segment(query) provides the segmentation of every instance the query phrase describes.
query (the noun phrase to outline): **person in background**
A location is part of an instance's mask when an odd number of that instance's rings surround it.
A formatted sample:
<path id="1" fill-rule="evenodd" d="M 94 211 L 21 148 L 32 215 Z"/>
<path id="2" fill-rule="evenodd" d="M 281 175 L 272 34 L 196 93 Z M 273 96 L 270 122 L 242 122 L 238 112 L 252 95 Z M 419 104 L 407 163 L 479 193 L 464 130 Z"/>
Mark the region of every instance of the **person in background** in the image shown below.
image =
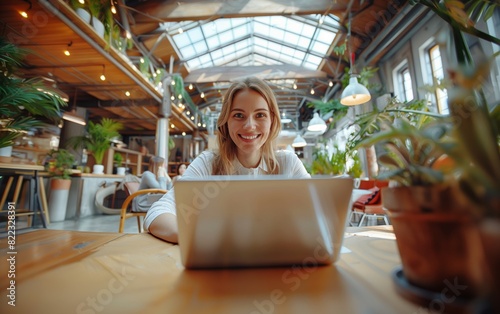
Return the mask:
<path id="1" fill-rule="evenodd" d="M 272 90 L 265 82 L 257 78 L 252 77 L 233 83 L 229 88 L 224 97 L 221 112 L 217 122 L 218 151 L 204 151 L 190 164 L 180 181 L 191 178 L 198 178 L 213 175 L 285 175 L 296 178 L 311 178 L 309 174 L 300 160 L 295 153 L 285 150 L 276 151 L 275 141 L 281 130 L 281 124 L 279 108 Z M 178 242 L 175 198 L 172 190 L 151 206 L 144 221 L 144 227 L 153 235 L 166 241 L 174 243 Z"/>
<path id="2" fill-rule="evenodd" d="M 182 163 L 178 165 L 177 170 L 177 175 L 172 179 L 172 183 L 175 184 L 176 180 L 180 179 L 186 170 L 187 169 L 187 165 L 184 163 Z"/>
<path id="3" fill-rule="evenodd" d="M 172 181 L 167 172 L 164 166 L 165 164 L 165 159 L 158 156 L 154 156 L 150 158 L 148 170 L 143 172 L 141 177 L 141 181 L 139 186 L 139 190 L 148 189 L 159 189 L 170 190 L 172 187 Z M 144 212 L 149 210 L 153 201 L 155 201 L 159 198 L 153 199 L 148 193 L 143 195 L 138 195 L 133 201 L 133 206 L 136 211 L 142 211 Z"/>

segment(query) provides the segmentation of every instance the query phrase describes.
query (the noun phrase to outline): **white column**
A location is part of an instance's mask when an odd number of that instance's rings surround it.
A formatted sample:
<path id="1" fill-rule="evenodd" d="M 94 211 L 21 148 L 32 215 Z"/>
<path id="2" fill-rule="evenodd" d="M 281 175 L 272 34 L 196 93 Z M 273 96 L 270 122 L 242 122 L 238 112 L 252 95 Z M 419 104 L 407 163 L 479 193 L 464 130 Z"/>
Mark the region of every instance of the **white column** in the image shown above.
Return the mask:
<path id="1" fill-rule="evenodd" d="M 156 155 L 164 158 L 167 162 L 169 157 L 168 155 L 169 127 L 169 119 L 167 118 L 160 118 L 157 120 L 156 135 Z"/>

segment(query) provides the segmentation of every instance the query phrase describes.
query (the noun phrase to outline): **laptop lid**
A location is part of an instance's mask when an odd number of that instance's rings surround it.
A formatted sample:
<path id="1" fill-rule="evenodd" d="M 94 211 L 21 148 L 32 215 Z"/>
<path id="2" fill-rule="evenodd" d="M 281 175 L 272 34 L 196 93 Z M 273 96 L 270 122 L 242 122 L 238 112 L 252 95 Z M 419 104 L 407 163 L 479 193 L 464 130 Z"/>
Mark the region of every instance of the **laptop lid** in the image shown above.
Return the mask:
<path id="1" fill-rule="evenodd" d="M 176 200 L 179 242 L 182 262 L 186 268 L 212 268 L 278 266 L 307 263 L 322 264 L 330 264 L 337 261 L 342 244 L 348 208 L 354 181 L 350 178 L 321 177 L 308 179 L 293 179 L 276 176 L 249 177 L 245 176 L 213 176 L 205 179 L 186 179 L 176 182 L 174 190 Z"/>

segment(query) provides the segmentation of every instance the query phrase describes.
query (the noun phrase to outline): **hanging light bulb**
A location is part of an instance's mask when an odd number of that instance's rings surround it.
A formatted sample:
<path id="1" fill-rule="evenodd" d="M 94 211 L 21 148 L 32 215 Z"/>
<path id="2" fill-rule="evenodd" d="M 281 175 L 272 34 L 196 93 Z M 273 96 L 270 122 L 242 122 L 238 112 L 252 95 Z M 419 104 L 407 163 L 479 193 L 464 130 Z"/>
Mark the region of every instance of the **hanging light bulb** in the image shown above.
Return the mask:
<path id="1" fill-rule="evenodd" d="M 282 123 L 286 124 L 291 122 L 292 120 L 288 117 L 287 116 L 285 110 L 284 110 L 281 117 L 281 123 Z"/>
<path id="2" fill-rule="evenodd" d="M 358 82 L 358 76 L 355 72 L 354 67 L 354 53 L 352 53 L 351 44 L 351 25 L 352 13 L 349 13 L 348 36 L 349 47 L 350 55 L 350 75 L 349 84 L 344 90 L 341 95 L 341 104 L 348 106 L 359 105 L 367 102 L 371 99 L 371 95 L 366 87 Z"/>
<path id="3" fill-rule="evenodd" d="M 312 119 L 311 119 L 307 128 L 308 131 L 325 133 L 327 126 L 325 122 L 319 115 L 317 112 L 315 112 Z"/>
<path id="4" fill-rule="evenodd" d="M 106 80 L 105 73 L 105 65 L 102 65 L 103 68 L 102 73 L 100 77 L 101 80 L 104 81 Z"/>
<path id="5" fill-rule="evenodd" d="M 308 144 L 307 143 L 303 137 L 299 134 L 298 133 L 294 140 L 292 144 L 292 147 L 304 147 Z"/>
<path id="6" fill-rule="evenodd" d="M 363 85 L 359 83 L 357 79 L 358 75 L 352 73 L 349 82 L 349 84 L 344 90 L 341 95 L 341 99 L 340 101 L 342 105 L 350 106 L 362 104 L 367 102 L 372 98 L 367 88 Z"/>

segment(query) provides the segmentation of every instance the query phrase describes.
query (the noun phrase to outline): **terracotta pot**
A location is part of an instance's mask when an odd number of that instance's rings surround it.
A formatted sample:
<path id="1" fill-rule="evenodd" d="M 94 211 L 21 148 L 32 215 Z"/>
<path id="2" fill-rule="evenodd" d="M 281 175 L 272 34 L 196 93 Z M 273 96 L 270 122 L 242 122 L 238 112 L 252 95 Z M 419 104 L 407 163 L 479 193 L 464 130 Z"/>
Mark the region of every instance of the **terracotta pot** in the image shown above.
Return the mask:
<path id="1" fill-rule="evenodd" d="M 474 297 L 483 293 L 484 273 L 485 262 L 477 221 L 467 212 L 461 210 L 461 205 L 457 204 L 453 189 L 442 186 L 434 187 L 406 187 L 386 188 L 382 189 L 382 201 L 391 219 L 402 263 L 404 276 L 413 285 L 435 292 L 441 292 L 453 285 L 460 287 L 455 290 L 456 297 Z"/>
<path id="2" fill-rule="evenodd" d="M 480 226 L 480 233 L 486 259 L 488 270 L 488 274 L 485 284 L 487 285 L 488 293 L 490 299 L 493 312 L 500 313 L 500 254 L 500 219 L 485 219 Z"/>

